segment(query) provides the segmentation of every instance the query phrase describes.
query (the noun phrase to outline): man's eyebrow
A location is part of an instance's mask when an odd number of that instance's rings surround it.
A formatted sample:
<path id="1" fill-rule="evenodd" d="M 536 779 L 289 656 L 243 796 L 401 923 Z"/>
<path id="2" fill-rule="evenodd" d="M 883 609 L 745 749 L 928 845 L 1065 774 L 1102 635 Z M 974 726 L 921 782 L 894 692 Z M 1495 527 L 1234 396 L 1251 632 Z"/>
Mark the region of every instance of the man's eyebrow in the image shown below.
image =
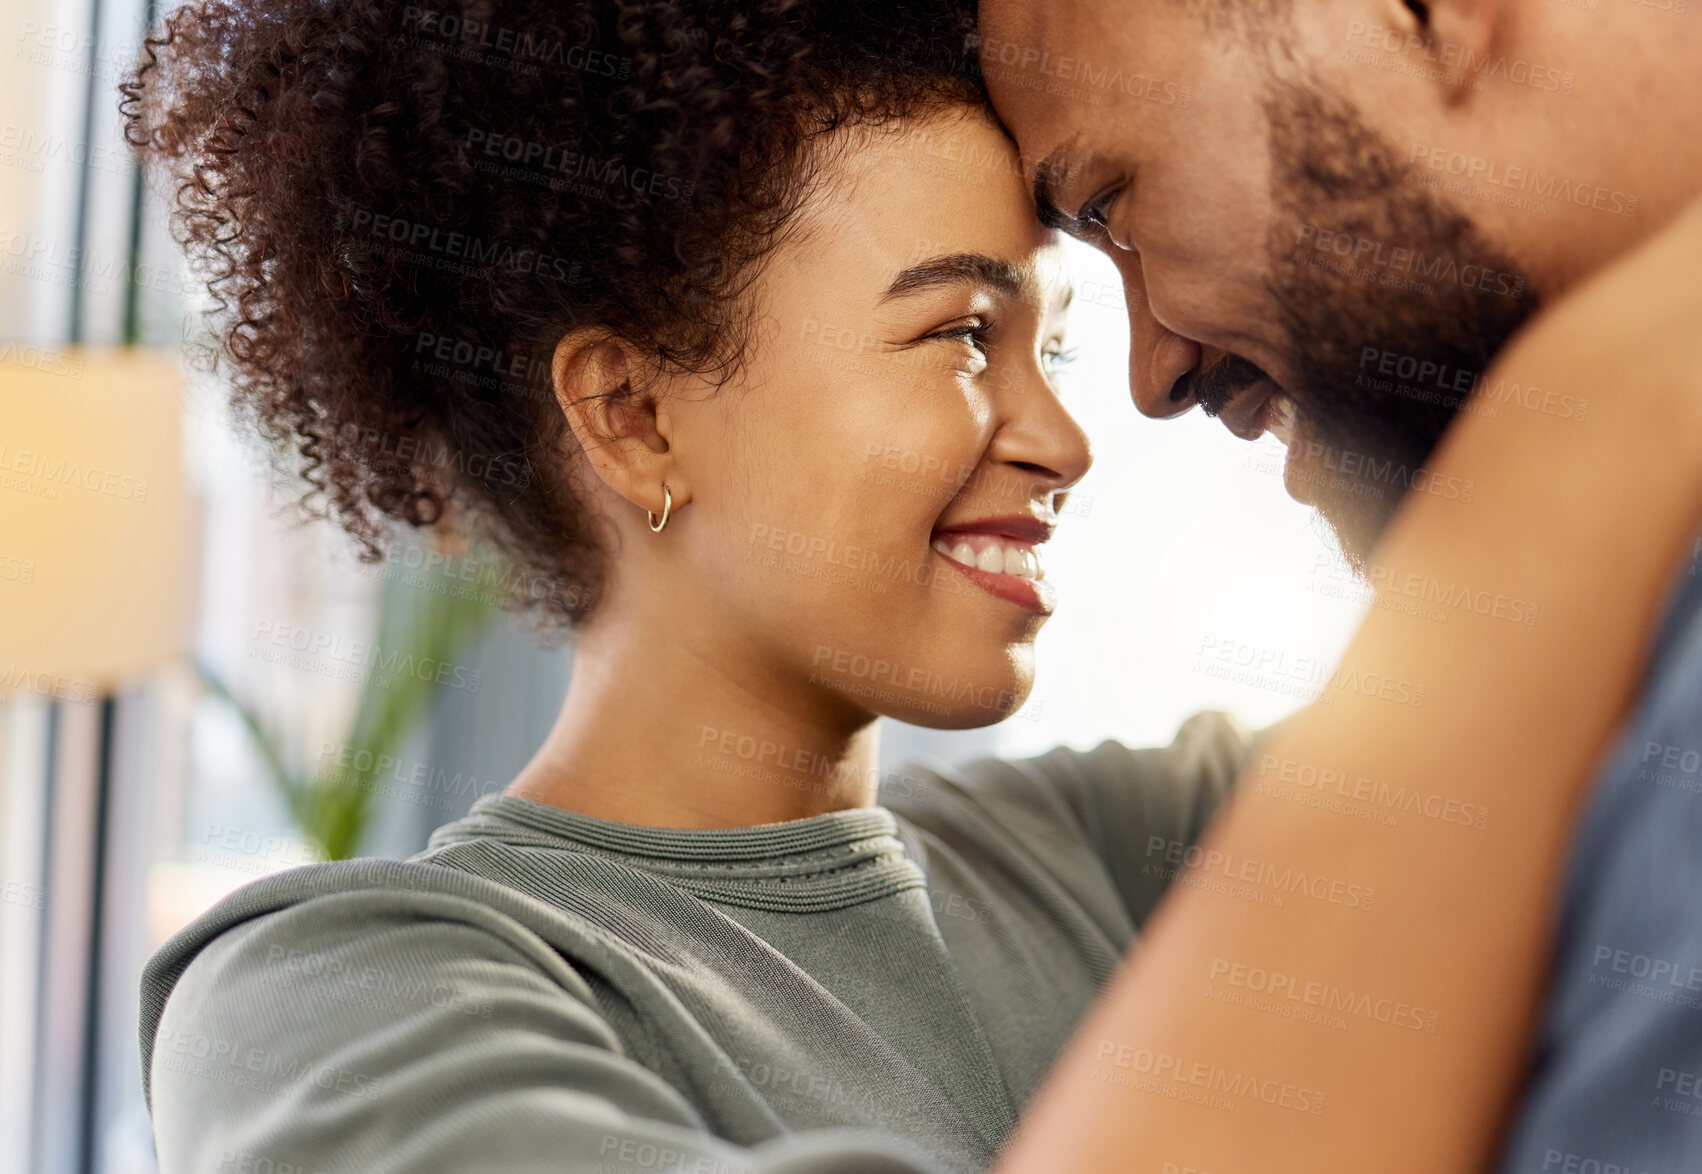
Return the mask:
<path id="1" fill-rule="evenodd" d="M 1005 296 L 1012 298 L 1020 298 L 1027 280 L 1025 269 L 1006 261 L 976 253 L 956 253 L 927 259 L 900 272 L 882 296 L 881 301 L 904 297 L 942 286 L 973 284 L 984 285 Z"/>

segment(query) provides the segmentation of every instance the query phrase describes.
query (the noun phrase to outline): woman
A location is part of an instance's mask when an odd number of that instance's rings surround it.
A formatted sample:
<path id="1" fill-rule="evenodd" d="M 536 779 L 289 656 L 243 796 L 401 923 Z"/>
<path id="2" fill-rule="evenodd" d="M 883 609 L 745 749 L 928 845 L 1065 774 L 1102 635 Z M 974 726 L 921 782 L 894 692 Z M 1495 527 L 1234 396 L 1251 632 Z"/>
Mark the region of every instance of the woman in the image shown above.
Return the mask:
<path id="1" fill-rule="evenodd" d="M 415 859 L 311 866 L 246 886 L 161 949 L 144 976 L 144 1070 L 162 1169 L 939 1171 L 987 1168 L 1251 751 L 1248 735 L 1222 719 L 1193 722 L 1167 751 L 1103 747 L 880 783 L 874 721 L 881 714 L 941 728 L 986 725 L 1019 708 L 1033 680 L 1033 637 L 1055 603 L 1039 564 L 1060 503 L 1091 458 L 1054 385 L 1066 298 L 1055 236 L 1035 226 L 1012 151 L 971 85 L 897 14 L 847 14 L 788 4 L 267 5 L 203 3 L 179 11 L 129 91 L 133 141 L 178 166 L 181 229 L 231 310 L 223 340 L 241 402 L 265 436 L 296 448 L 344 525 L 375 546 L 386 518 L 476 531 L 505 549 L 546 625 L 578 627 L 574 677 L 556 729 L 504 795 L 482 800 Z M 1555 754 L 1568 784 L 1531 797 L 1534 854 L 1515 863 L 1509 893 L 1544 892 L 1574 796 L 1613 713 L 1605 702 Z M 1251 827 L 1252 796 L 1214 848 L 1239 852 L 1293 829 L 1321 872 L 1346 850 L 1302 808 Z M 1347 758 L 1386 778 L 1411 748 L 1369 711 Z M 1501 864 L 1419 839 L 1401 862 L 1446 860 L 1462 879 L 1495 875 Z M 1280 740 L 1287 757 L 1321 759 L 1345 702 Z M 1654 560 L 1616 575 L 1618 591 L 1652 601 L 1667 568 Z M 1517 902 L 1484 927 L 1536 955 Z M 1387 932 L 1362 915 L 1326 927 L 1346 948 Z M 1472 548 L 1493 551 L 1505 514 L 1487 506 Z M 1430 643 L 1444 680 L 1461 647 L 1451 630 Z M 1638 632 L 1611 640 L 1607 669 L 1636 660 Z M 1389 654 L 1385 616 L 1349 658 Z M 1599 600 L 1608 586 L 1576 574 L 1553 590 Z M 1512 649 L 1507 673 L 1547 671 L 1540 653 Z M 1621 700 L 1631 689 L 1628 667 L 1602 687 Z M 1029 1156 L 1069 1139 L 1026 1133 Z M 1458 1057 L 1471 1047 L 1444 1035 L 1432 1051 Z M 1424 998 L 1425 959 L 1408 978 Z"/>

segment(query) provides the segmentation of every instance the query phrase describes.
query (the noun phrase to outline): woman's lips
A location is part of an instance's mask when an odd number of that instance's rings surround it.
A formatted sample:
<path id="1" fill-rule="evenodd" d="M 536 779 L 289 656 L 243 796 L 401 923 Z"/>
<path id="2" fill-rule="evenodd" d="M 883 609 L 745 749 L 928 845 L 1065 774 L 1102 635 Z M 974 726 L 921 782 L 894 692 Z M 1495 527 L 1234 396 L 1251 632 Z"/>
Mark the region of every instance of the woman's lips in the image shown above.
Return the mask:
<path id="1" fill-rule="evenodd" d="M 1055 608 L 1055 587 L 1045 582 L 1036 542 L 1001 534 L 943 530 L 936 533 L 930 545 L 951 568 L 988 593 L 1040 615 L 1049 615 Z"/>

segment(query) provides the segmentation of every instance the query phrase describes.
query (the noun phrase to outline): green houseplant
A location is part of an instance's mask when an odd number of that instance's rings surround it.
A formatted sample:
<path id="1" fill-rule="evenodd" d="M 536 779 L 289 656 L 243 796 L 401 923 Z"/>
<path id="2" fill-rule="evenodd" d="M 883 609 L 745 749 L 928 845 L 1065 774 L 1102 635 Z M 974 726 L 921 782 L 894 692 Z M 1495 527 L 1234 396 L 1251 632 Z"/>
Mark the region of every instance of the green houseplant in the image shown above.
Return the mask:
<path id="1" fill-rule="evenodd" d="M 390 762 L 443 687 L 434 668 L 452 663 L 490 621 L 495 610 L 464 582 L 433 569 L 383 576 L 379 602 L 376 646 L 349 728 L 343 762 L 320 763 L 315 769 L 297 765 L 301 756 L 290 753 L 286 739 L 251 701 L 245 700 L 210 666 L 197 658 L 194 671 L 207 689 L 235 708 L 302 833 L 324 860 L 346 859 L 358 853 L 371 817 L 379 765 Z"/>

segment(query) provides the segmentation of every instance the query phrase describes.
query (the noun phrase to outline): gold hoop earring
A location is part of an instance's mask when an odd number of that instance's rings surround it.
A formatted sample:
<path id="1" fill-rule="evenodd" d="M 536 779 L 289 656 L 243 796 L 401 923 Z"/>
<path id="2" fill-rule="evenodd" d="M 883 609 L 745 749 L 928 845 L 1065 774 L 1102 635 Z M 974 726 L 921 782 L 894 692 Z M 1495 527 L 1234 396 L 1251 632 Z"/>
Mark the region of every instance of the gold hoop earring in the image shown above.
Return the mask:
<path id="1" fill-rule="evenodd" d="M 646 510 L 651 532 L 660 532 L 665 526 L 671 513 L 671 491 L 665 482 L 664 487 L 665 500 L 664 509 L 659 523 L 653 511 Z"/>

